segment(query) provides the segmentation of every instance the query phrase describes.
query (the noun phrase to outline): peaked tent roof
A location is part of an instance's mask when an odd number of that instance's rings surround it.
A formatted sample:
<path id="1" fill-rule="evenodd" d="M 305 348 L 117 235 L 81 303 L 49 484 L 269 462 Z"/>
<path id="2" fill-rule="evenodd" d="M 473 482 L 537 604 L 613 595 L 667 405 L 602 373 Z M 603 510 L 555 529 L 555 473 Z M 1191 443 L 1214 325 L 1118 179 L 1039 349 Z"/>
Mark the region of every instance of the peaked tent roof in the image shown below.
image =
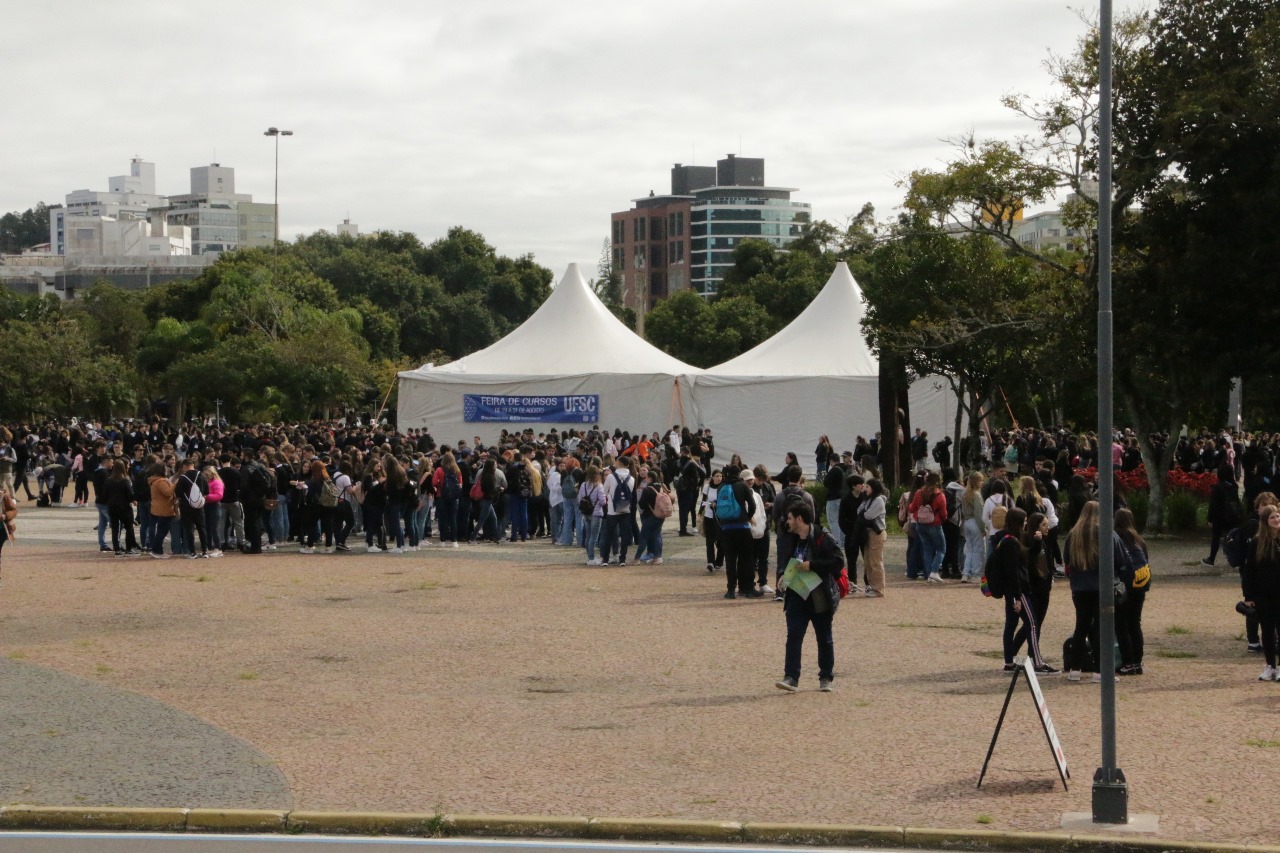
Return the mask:
<path id="1" fill-rule="evenodd" d="M 873 377 L 878 375 L 878 361 L 867 345 L 861 326 L 865 313 L 863 295 L 844 261 L 838 263 L 827 283 L 806 309 L 782 330 L 747 352 L 705 371 L 709 376 L 814 376 L 816 367 L 823 376 Z"/>
<path id="2" fill-rule="evenodd" d="M 586 373 L 609 374 L 699 374 L 702 370 L 686 364 L 656 348 L 637 335 L 610 312 L 588 286 L 575 263 L 571 263 L 562 279 L 542 305 L 520 326 L 491 346 L 439 367 L 430 364 L 400 375 L 423 374 L 453 374 L 531 376 L 553 376 Z"/>

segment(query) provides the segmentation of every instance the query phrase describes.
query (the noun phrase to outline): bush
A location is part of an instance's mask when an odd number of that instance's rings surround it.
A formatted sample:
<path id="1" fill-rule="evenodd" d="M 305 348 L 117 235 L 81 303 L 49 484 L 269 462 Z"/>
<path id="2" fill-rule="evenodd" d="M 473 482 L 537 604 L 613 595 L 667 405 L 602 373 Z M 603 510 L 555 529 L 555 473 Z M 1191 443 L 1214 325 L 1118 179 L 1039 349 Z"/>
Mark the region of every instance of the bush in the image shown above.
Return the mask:
<path id="1" fill-rule="evenodd" d="M 1169 530 L 1179 532 L 1187 532 L 1195 530 L 1197 526 L 1197 515 L 1201 502 L 1197 496 L 1189 492 L 1178 490 L 1170 493 L 1165 499 L 1165 522 Z"/>
<path id="2" fill-rule="evenodd" d="M 827 499 L 827 491 L 824 484 L 817 482 L 805 482 L 805 489 L 813 499 L 818 519 L 821 523 L 824 529 L 831 529 L 831 526 L 826 523 L 825 516 L 825 510 Z"/>
<path id="3" fill-rule="evenodd" d="M 1125 494 L 1126 504 L 1133 515 L 1136 528 L 1141 531 L 1146 527 L 1149 510 L 1149 494 L 1145 491 L 1135 491 Z"/>

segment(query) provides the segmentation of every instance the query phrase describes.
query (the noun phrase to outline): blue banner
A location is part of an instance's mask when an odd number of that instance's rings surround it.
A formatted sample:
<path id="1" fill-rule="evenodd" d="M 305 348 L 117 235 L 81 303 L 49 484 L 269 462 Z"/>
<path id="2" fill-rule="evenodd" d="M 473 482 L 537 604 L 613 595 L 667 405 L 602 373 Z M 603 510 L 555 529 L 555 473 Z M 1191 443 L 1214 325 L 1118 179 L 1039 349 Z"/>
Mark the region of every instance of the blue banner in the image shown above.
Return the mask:
<path id="1" fill-rule="evenodd" d="M 543 396 L 510 396 L 464 395 L 464 422 L 487 422 L 586 423 L 593 424 L 599 421 L 599 395 Z"/>

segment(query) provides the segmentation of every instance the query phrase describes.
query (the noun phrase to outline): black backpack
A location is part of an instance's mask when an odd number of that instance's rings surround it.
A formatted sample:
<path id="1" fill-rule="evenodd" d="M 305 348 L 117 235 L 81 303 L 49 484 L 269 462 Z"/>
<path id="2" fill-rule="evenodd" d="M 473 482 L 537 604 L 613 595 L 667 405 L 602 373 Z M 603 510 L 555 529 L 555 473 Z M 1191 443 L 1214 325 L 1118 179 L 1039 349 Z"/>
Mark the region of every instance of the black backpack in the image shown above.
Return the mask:
<path id="1" fill-rule="evenodd" d="M 1235 527 L 1228 532 L 1222 542 L 1222 551 L 1229 566 L 1238 570 L 1244 566 L 1248 550 L 1251 541 L 1242 527 Z"/>
<path id="2" fill-rule="evenodd" d="M 1003 599 L 1007 591 L 1007 581 L 1002 572 L 996 569 L 995 557 L 1000 545 L 1007 538 L 1015 538 L 1010 534 L 1001 532 L 996 534 L 992 538 L 1000 537 L 984 563 L 984 575 L 982 581 L 982 590 L 992 598 Z"/>

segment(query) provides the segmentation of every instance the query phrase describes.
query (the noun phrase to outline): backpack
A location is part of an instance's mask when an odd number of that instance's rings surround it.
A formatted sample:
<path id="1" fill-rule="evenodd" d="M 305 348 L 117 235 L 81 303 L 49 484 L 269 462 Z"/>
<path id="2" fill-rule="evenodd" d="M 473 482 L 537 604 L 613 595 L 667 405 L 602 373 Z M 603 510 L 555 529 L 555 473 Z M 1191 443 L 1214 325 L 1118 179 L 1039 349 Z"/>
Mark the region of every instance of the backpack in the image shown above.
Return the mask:
<path id="1" fill-rule="evenodd" d="M 947 521 L 958 526 L 961 522 L 959 515 L 960 498 L 954 490 L 949 488 L 942 490 L 946 501 Z"/>
<path id="2" fill-rule="evenodd" d="M 836 548 L 836 556 L 841 564 L 839 573 L 834 578 L 839 599 L 845 599 L 851 590 L 850 580 L 847 566 L 840 554 L 840 549 Z M 815 545 L 828 535 L 826 531 L 822 531 L 815 540 Z"/>
<path id="3" fill-rule="evenodd" d="M 991 515 L 991 522 L 994 530 L 1000 530 L 1004 528 L 1008 512 L 1007 501 L 1007 496 L 1001 494 L 1000 501 L 993 508 Z"/>
<path id="4" fill-rule="evenodd" d="M 756 495 L 753 511 L 749 519 L 750 532 L 753 539 L 759 540 L 764 538 L 768 530 L 768 524 L 764 504 L 763 496 Z"/>
<path id="5" fill-rule="evenodd" d="M 567 471 L 562 475 L 561 482 L 562 495 L 565 501 L 571 501 L 576 500 L 579 483 L 576 477 L 572 471 Z"/>
<path id="6" fill-rule="evenodd" d="M 201 491 L 196 480 L 192 479 L 190 482 L 190 487 L 186 496 L 188 504 L 194 509 L 200 509 L 204 507 L 206 501 L 205 497 Z"/>
<path id="7" fill-rule="evenodd" d="M 669 518 L 673 513 L 673 503 L 669 492 L 665 490 L 659 490 L 655 496 L 652 513 L 654 517 L 661 519 Z"/>
<path id="8" fill-rule="evenodd" d="M 722 484 L 717 491 L 715 514 L 717 521 L 737 522 L 742 519 L 743 509 L 734 494 L 732 484 Z"/>
<path id="9" fill-rule="evenodd" d="M 616 484 L 612 501 L 614 514 L 620 514 L 630 512 L 634 494 L 629 473 L 624 480 L 616 470 L 614 474 Z"/>
<path id="10" fill-rule="evenodd" d="M 1242 527 L 1235 527 L 1228 532 L 1222 542 L 1222 550 L 1229 566 L 1238 570 L 1244 565 L 1248 548 L 1248 540 Z"/>
<path id="11" fill-rule="evenodd" d="M 332 508 L 337 506 L 341 498 L 341 490 L 332 479 L 325 479 L 316 497 L 317 502 L 321 507 Z"/>
<path id="12" fill-rule="evenodd" d="M 1001 600 L 1006 594 L 1006 579 L 1000 573 L 995 571 L 995 556 L 1000 544 L 1007 539 L 1014 538 L 1011 534 L 1004 534 L 988 556 L 984 565 L 984 572 L 981 582 L 982 595 Z"/>
<path id="13" fill-rule="evenodd" d="M 253 488 L 253 494 L 260 497 L 264 497 L 271 491 L 272 481 L 271 473 L 267 470 L 265 466 L 255 462 L 250 466 L 248 482 Z"/>
<path id="14" fill-rule="evenodd" d="M 519 464 L 515 472 L 516 492 L 519 496 L 527 498 L 532 496 L 532 479 L 526 465 Z"/>
<path id="15" fill-rule="evenodd" d="M 1222 517 L 1223 526 L 1230 528 L 1234 528 L 1240 524 L 1242 520 L 1242 508 L 1238 497 L 1232 495 L 1223 502 Z"/>
<path id="16" fill-rule="evenodd" d="M 358 506 L 359 505 L 364 505 L 366 495 L 362 481 L 355 481 L 349 489 L 349 493 L 353 496 Z"/>
<path id="17" fill-rule="evenodd" d="M 478 477 L 473 483 L 473 485 L 470 490 L 469 495 L 472 500 L 481 500 L 485 497 L 481 481 Z"/>
<path id="18" fill-rule="evenodd" d="M 583 495 L 579 501 L 579 512 L 585 517 L 589 517 L 594 514 L 595 506 L 593 495 L 595 489 L 588 489 Z"/>
<path id="19" fill-rule="evenodd" d="M 900 526 L 905 526 L 909 520 L 909 507 L 911 495 L 910 490 L 905 490 L 900 497 L 897 513 L 897 518 Z"/>
<path id="20" fill-rule="evenodd" d="M 922 501 L 917 510 L 916 517 L 917 524 L 931 525 L 935 520 L 935 515 L 931 502 Z"/>
<path id="21" fill-rule="evenodd" d="M 441 487 L 442 495 L 445 499 L 455 500 L 461 497 L 462 493 L 462 484 L 460 476 L 451 475 L 446 472 L 443 478 Z"/>

